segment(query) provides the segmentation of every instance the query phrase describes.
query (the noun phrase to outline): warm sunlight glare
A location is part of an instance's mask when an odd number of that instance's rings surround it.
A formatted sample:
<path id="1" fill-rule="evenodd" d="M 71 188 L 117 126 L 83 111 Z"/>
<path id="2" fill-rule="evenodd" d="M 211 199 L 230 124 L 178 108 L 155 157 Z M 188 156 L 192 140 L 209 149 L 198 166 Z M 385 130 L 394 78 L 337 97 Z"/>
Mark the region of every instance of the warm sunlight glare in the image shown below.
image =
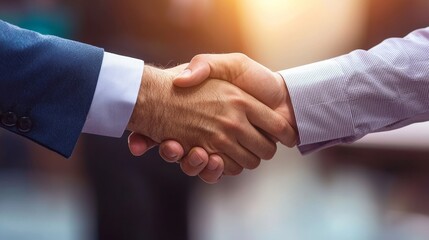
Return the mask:
<path id="1" fill-rule="evenodd" d="M 366 1 L 362 0 L 241 0 L 240 5 L 246 50 L 256 58 L 275 68 L 279 68 L 307 63 L 340 53 L 351 47 L 359 38 L 365 18 L 363 11 Z"/>
<path id="2" fill-rule="evenodd" d="M 321 0 L 314 1 L 316 0 L 242 0 L 242 9 L 246 12 L 252 14 L 259 23 L 270 26 L 275 25 L 277 26 L 286 20 L 290 19 L 304 11 L 310 7 L 316 2 Z"/>

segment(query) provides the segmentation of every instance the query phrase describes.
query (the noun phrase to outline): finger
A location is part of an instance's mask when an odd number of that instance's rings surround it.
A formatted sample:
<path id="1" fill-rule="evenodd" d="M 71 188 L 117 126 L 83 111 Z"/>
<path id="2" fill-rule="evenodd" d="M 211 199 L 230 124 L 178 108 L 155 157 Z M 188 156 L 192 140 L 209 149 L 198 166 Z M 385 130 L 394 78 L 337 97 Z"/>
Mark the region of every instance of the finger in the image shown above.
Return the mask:
<path id="1" fill-rule="evenodd" d="M 249 122 L 253 125 L 258 127 L 263 130 L 270 135 L 275 137 L 283 144 L 288 146 L 293 144 L 296 140 L 297 137 L 295 131 L 291 125 L 287 121 L 284 117 L 279 114 L 260 102 L 254 99 L 248 102 L 246 112 Z"/>
<path id="2" fill-rule="evenodd" d="M 260 132 L 253 126 L 247 121 L 247 124 L 242 121 L 241 126 L 243 126 L 241 129 L 241 133 L 237 133 L 237 139 L 241 146 L 242 146 L 250 152 L 257 156 L 258 158 L 267 160 L 272 159 L 277 149 L 276 143 L 267 136 Z M 247 166 L 248 169 L 253 169 L 257 167 L 259 162 L 255 162 L 255 165 Z"/>
<path id="3" fill-rule="evenodd" d="M 162 158 L 166 161 L 171 163 L 176 162 L 183 158 L 184 154 L 184 150 L 180 143 L 177 142 L 172 140 L 166 140 L 160 144 L 159 153 Z"/>
<path id="4" fill-rule="evenodd" d="M 257 167 L 260 163 L 261 159 L 240 144 L 237 139 L 230 139 L 227 137 L 221 137 L 224 135 L 220 134 L 217 141 L 215 141 L 217 147 L 215 151 L 209 151 L 214 153 L 219 152 L 221 156 L 225 161 L 225 165 L 228 171 L 232 172 L 232 175 L 236 175 L 234 172 L 229 170 L 236 170 L 236 164 L 242 168 L 249 169 L 253 169 Z M 235 136 L 241 134 L 244 130 L 237 131 L 231 134 Z M 231 168 L 228 167 L 231 166 Z"/>
<path id="5" fill-rule="evenodd" d="M 210 73 L 210 67 L 207 62 L 191 62 L 186 69 L 185 69 L 175 78 L 173 82 L 175 86 L 180 87 L 190 87 L 198 85 L 209 77 Z"/>
<path id="6" fill-rule="evenodd" d="M 199 177 L 205 182 L 211 184 L 217 183 L 220 179 L 222 176 L 224 169 L 224 161 L 219 155 L 213 154 L 209 156 L 209 161 L 206 167 L 200 172 Z"/>
<path id="7" fill-rule="evenodd" d="M 298 137 L 297 133 L 294 128 L 291 127 L 289 123 L 283 131 L 284 132 L 279 134 L 282 136 L 284 136 L 279 138 L 281 143 L 286 146 L 290 148 L 294 147 L 296 146 L 298 141 Z"/>
<path id="8" fill-rule="evenodd" d="M 203 54 L 195 56 L 191 61 L 185 70 L 174 79 L 174 84 L 179 87 L 188 87 L 195 86 L 199 84 L 208 78 L 214 78 L 223 80 L 231 82 L 238 77 L 241 73 L 245 71 L 247 64 L 249 59 L 243 54 L 233 53 L 235 54 Z"/>
<path id="9" fill-rule="evenodd" d="M 194 147 L 196 148 L 191 149 L 188 155 L 184 158 L 183 159 L 180 164 L 182 171 L 189 176 L 197 176 L 207 165 L 209 161 L 209 157 L 207 153 L 204 149 L 199 147 Z"/>
<path id="10" fill-rule="evenodd" d="M 149 150 L 158 144 L 159 143 L 157 143 L 151 139 L 145 136 L 133 132 L 129 135 L 128 140 L 128 144 L 130 152 L 135 156 L 141 156 Z"/>
<path id="11" fill-rule="evenodd" d="M 218 155 L 223 159 L 224 167 L 224 175 L 229 175 L 233 176 L 238 175 L 242 172 L 244 168 L 241 166 L 231 158 L 225 154 L 219 153 Z"/>

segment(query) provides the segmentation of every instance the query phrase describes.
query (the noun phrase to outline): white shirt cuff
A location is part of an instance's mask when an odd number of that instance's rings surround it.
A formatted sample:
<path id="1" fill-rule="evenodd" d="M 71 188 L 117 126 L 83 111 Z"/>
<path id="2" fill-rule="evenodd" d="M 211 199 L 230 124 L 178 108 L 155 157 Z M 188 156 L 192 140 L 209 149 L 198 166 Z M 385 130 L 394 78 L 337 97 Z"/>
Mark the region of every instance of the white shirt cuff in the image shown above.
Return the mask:
<path id="1" fill-rule="evenodd" d="M 99 135 L 113 137 L 121 137 L 127 126 L 135 105 L 140 87 L 144 66 L 144 61 L 105 52 L 96 88 L 91 106 L 85 123 L 82 132 Z"/>

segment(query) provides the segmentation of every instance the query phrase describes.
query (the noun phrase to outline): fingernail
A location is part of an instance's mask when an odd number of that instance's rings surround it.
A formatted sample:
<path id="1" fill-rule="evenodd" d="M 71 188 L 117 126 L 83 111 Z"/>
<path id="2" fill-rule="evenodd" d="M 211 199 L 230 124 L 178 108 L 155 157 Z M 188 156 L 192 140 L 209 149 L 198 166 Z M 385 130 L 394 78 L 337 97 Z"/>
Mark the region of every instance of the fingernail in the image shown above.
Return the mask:
<path id="1" fill-rule="evenodd" d="M 214 161 L 209 161 L 208 166 L 207 164 L 207 169 L 211 171 L 213 171 L 217 169 L 219 165 L 218 162 Z"/>
<path id="2" fill-rule="evenodd" d="M 199 158 L 191 158 L 189 161 L 190 165 L 194 167 L 196 167 L 202 164 L 203 162 L 203 160 Z"/>
<path id="3" fill-rule="evenodd" d="M 164 152 L 163 152 L 166 157 L 171 160 L 175 160 L 176 159 L 178 155 L 174 152 L 173 151 L 169 151 L 168 147 L 167 149 L 164 149 Z"/>
<path id="4" fill-rule="evenodd" d="M 190 69 L 186 69 L 180 73 L 177 77 L 184 78 L 186 78 L 190 76 L 192 72 L 191 71 Z"/>
<path id="5" fill-rule="evenodd" d="M 174 151 L 174 148 L 166 144 L 161 144 L 159 149 L 159 153 L 163 159 L 167 160 L 168 161 L 176 161 L 178 156 L 177 151 Z"/>
<path id="6" fill-rule="evenodd" d="M 202 164 L 204 162 L 200 159 L 191 159 L 190 162 L 189 162 L 192 167 L 196 167 Z"/>

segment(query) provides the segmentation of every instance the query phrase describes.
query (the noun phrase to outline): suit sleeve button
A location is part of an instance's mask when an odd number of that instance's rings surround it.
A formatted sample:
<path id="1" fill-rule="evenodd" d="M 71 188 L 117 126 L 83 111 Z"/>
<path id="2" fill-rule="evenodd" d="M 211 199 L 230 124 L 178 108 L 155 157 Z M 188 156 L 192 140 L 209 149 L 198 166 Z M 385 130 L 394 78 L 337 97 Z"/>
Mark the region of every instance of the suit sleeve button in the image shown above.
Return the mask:
<path id="1" fill-rule="evenodd" d="M 2 115 L 2 119 L 1 120 L 2 124 L 8 127 L 12 127 L 16 125 L 18 119 L 17 118 L 16 114 L 12 112 L 7 112 Z"/>
<path id="2" fill-rule="evenodd" d="M 33 126 L 31 119 L 28 117 L 22 117 L 18 119 L 17 126 L 19 131 L 25 133 L 29 132 L 32 128 L 32 124 Z"/>

